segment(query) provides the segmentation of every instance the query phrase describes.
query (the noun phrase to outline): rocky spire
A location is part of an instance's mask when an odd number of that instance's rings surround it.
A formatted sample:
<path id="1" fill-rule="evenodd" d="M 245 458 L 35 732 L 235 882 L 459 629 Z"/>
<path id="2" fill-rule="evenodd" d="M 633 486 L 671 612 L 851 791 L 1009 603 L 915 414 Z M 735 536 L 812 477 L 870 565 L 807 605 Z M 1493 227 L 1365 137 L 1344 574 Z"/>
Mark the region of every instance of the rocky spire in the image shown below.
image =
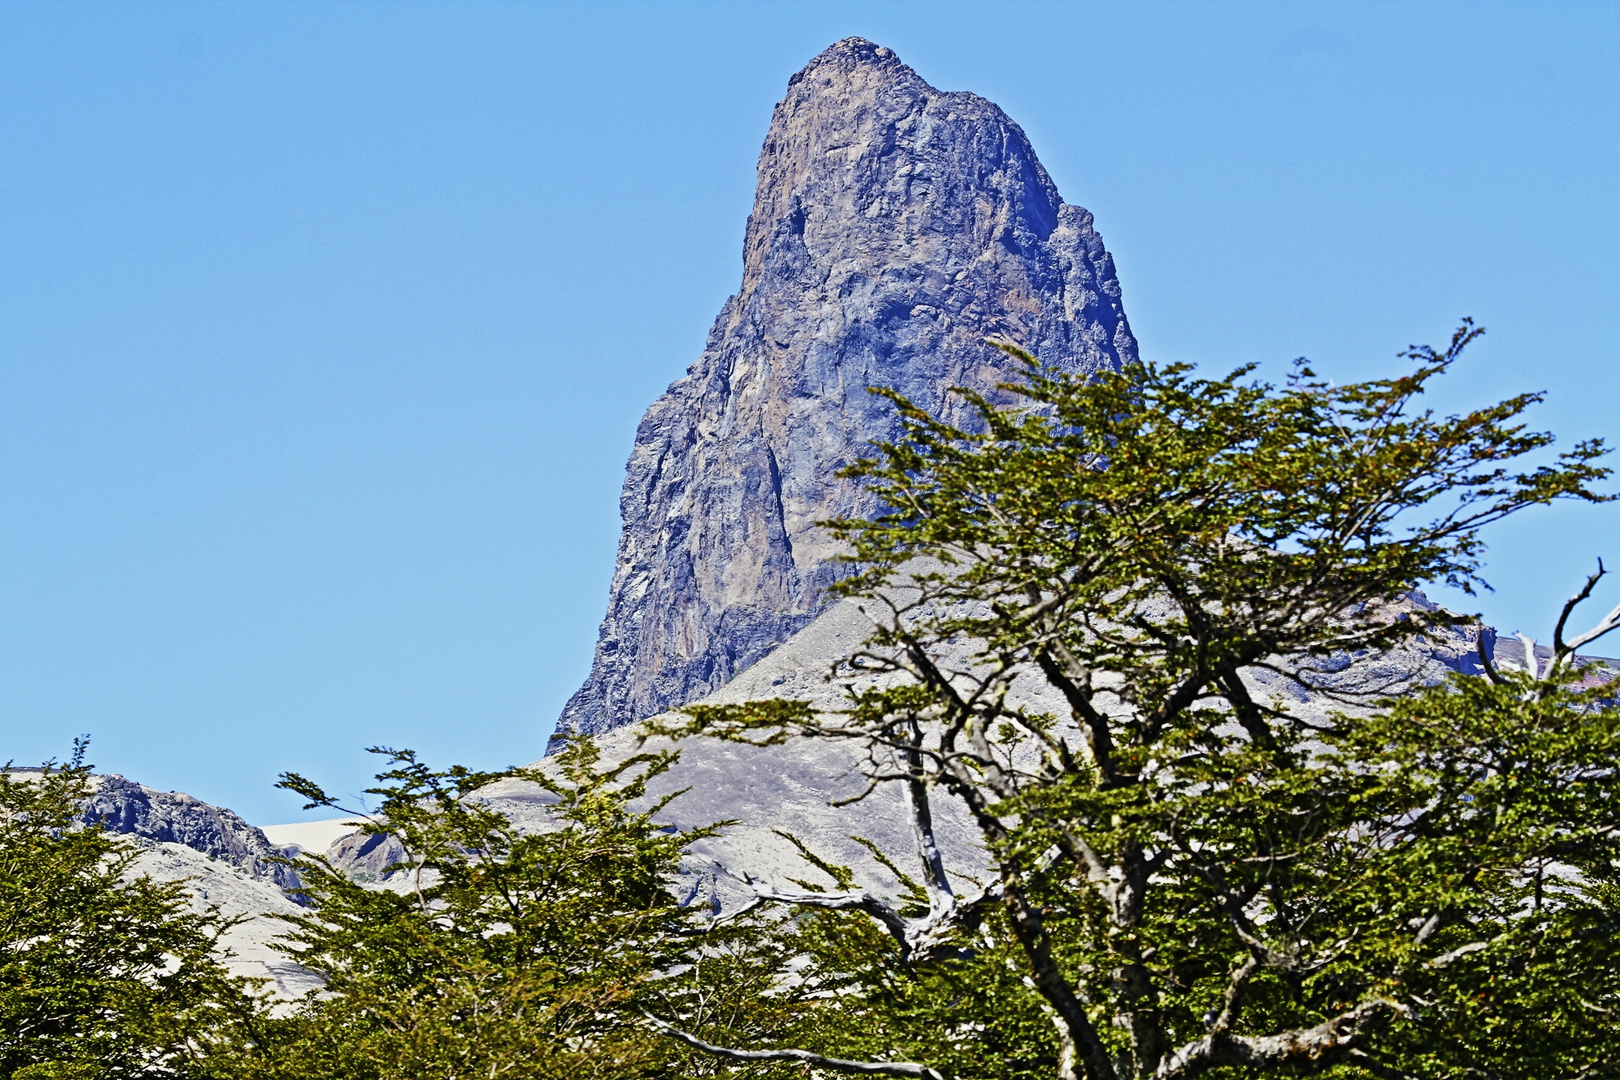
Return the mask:
<path id="1" fill-rule="evenodd" d="M 1063 203 L 1021 129 L 995 105 L 972 94 L 936 91 L 886 48 L 852 37 L 829 47 L 789 81 L 761 151 L 754 208 L 747 225 L 741 288 L 723 307 L 699 360 L 648 410 L 638 429 L 620 502 L 624 530 L 591 675 L 565 707 L 558 730 L 595 733 L 634 722 L 706 694 L 762 658 L 826 607 L 825 589 L 839 574 L 834 545 L 816 521 L 870 512 L 871 499 L 837 472 L 896 430 L 893 408 L 866 388 L 892 387 L 929 410 L 952 415 L 963 407 L 946 391 L 954 385 L 989 391 L 1012 374 L 1007 358 L 982 343 L 986 336 L 1006 336 L 1067 369 L 1118 367 L 1136 356 L 1112 262 L 1085 209 Z"/>

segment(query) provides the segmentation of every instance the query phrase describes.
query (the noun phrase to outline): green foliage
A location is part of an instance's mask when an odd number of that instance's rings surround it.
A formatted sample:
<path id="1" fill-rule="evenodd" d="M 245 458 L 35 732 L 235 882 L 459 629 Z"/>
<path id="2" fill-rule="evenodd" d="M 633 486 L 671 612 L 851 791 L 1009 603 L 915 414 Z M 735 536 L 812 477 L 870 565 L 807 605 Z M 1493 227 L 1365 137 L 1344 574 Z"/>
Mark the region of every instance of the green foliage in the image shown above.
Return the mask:
<path id="1" fill-rule="evenodd" d="M 1543 684 L 1524 674 L 1464 679 L 1393 702 L 1387 712 L 1341 726 L 1326 738 L 1334 774 L 1353 778 L 1360 816 L 1379 830 L 1365 837 L 1359 879 L 1336 890 L 1362 902 L 1352 917 L 1363 925 L 1381 916 L 1390 925 L 1347 948 L 1322 974 L 1343 984 L 1382 978 L 1411 1010 L 1389 1038 L 1416 1071 L 1431 1075 L 1576 1076 L 1611 1067 L 1620 1045 L 1620 799 L 1620 710 L 1613 706 L 1612 672 L 1596 679 Z M 1425 933 L 1404 938 L 1395 924 L 1403 919 Z"/>
<path id="2" fill-rule="evenodd" d="M 132 873 L 139 851 L 125 839 L 76 822 L 91 789 L 82 740 L 65 766 L 48 763 L 41 771 L 0 771 L 0 1076 L 29 1080 L 98 1080 L 124 1077 L 194 1075 L 201 1049 L 192 1034 L 232 1024 L 254 1011 L 246 983 L 228 977 L 214 953 L 223 924 L 216 914 L 193 912 L 180 883 L 160 883 Z"/>
<path id="3" fill-rule="evenodd" d="M 983 427 L 973 432 L 941 423 L 897 396 L 905 434 L 855 470 L 889 509 L 874 520 L 835 522 L 859 568 L 840 588 L 888 617 L 849 664 L 850 706 L 827 714 L 791 701 L 696 709 L 668 730 L 766 742 L 798 737 L 849 739 L 871 750 L 877 773 L 911 786 L 914 802 L 957 798 L 980 827 L 995 887 L 964 897 L 938 872 L 930 916 L 905 922 L 876 904 L 861 908 L 898 941 L 947 936 L 957 948 L 898 949 L 893 975 L 851 965 L 848 994 L 903 1026 L 912 986 L 996 952 L 978 932 L 1001 927 L 1029 995 L 965 1000 L 983 1024 L 1048 1014 L 1050 1076 L 1091 1077 L 1293 1074 L 1537 1077 L 1605 1075 L 1620 1049 L 1616 991 L 1617 721 L 1612 687 L 1579 688 L 1566 649 L 1553 681 L 1496 673 L 1435 688 L 1347 682 L 1346 665 L 1460 621 L 1406 598 L 1424 580 L 1476 583 L 1481 527 L 1525 507 L 1568 497 L 1597 502 L 1602 444 L 1588 441 L 1540 468 L 1516 464 L 1553 441 L 1519 422 L 1534 394 L 1452 418 L 1418 408 L 1425 387 L 1454 364 L 1477 331 L 1465 324 L 1445 352 L 1415 347 L 1409 376 L 1333 387 L 1299 364 L 1286 387 L 1152 366 L 1082 377 L 1030 365 L 1020 406 L 1000 409 L 973 395 Z M 1346 704 L 1327 720 L 1286 703 L 1298 686 Z M 1062 718 L 1025 703 L 1032 677 L 1067 708 Z M 972 1071 L 945 1048 L 918 1046 L 918 1061 Z M 796 896 L 799 909 L 832 907 L 834 897 Z"/>
<path id="4" fill-rule="evenodd" d="M 714 829 L 677 833 L 654 822 L 662 801 L 636 812 L 630 804 L 645 798 L 647 782 L 668 769 L 674 755 L 637 755 L 603 771 L 592 743 L 576 740 L 555 760 L 555 769 L 433 770 L 408 751 L 379 750 L 390 762 L 371 792 L 381 798 L 367 831 L 398 838 L 406 854 L 380 888 L 357 885 L 320 857 L 297 863 L 312 914 L 294 918 L 287 951 L 327 980 L 294 1014 L 263 1028 L 250 1056 L 236 1065 L 237 1076 L 414 1080 L 425 1077 L 603 1078 L 772 1075 L 766 1068 L 736 1070 L 650 1034 L 643 1014 L 680 1015 L 694 1029 L 730 1038 L 758 1038 L 782 1023 L 782 1006 L 763 996 L 782 958 L 768 929 L 713 926 L 707 908 L 680 907 L 671 891 L 682 850 Z M 497 783 L 548 796 L 550 827 L 523 832 L 483 798 Z M 282 783 L 317 805 L 342 809 L 314 783 L 291 774 Z"/>
<path id="5" fill-rule="evenodd" d="M 860 572 L 840 586 L 847 595 L 865 595 L 901 579 L 926 589 L 932 602 L 989 601 L 996 609 L 986 616 L 970 605 L 916 628 L 938 639 L 960 631 L 983 639 L 989 651 L 1073 656 L 1085 669 L 1121 675 L 1147 741 L 1210 683 L 1231 683 L 1232 672 L 1275 655 L 1314 654 L 1392 644 L 1412 636 L 1411 619 L 1377 619 L 1358 607 L 1392 602 L 1419 583 L 1438 579 L 1467 589 L 1476 579 L 1480 527 L 1524 507 L 1567 497 L 1603 501 L 1588 486 L 1609 473 L 1593 463 L 1605 452 L 1600 441 L 1583 442 L 1551 464 L 1516 473 L 1510 463 L 1553 442 L 1550 434 L 1527 432 L 1517 418 L 1540 395 L 1524 394 L 1464 416 L 1442 418 L 1415 407 L 1428 384 L 1448 370 L 1479 331 L 1465 325 L 1444 354 L 1425 347 L 1408 351 L 1415 370 L 1402 378 L 1332 386 L 1298 363 L 1286 388 L 1245 381 L 1247 367 L 1219 380 L 1193 378 L 1185 366 L 1144 367 L 1083 377 L 1039 368 L 1028 355 L 1007 347 L 1029 365 L 1024 406 L 998 410 L 970 392 L 986 430 L 973 434 L 939 423 L 891 392 L 904 420 L 905 436 L 853 470 L 891 509 L 874 520 L 831 523 L 851 543 Z M 939 560 L 943 568 L 924 571 L 911 562 L 917 555 Z M 1438 501 L 1440 511 L 1426 523 L 1405 524 Z"/>
<path id="6" fill-rule="evenodd" d="M 801 1016 L 796 1029 L 788 1033 L 793 1043 L 835 1058 L 924 1062 L 952 1080 L 1046 1080 L 1053 1075 L 1056 1059 L 1052 1023 L 1042 1012 L 1040 999 L 1024 984 L 1016 940 L 993 915 L 968 947 L 919 966 L 905 963 L 893 942 L 870 918 L 850 913 L 811 910 L 795 918 L 791 945 L 804 959 L 797 973 L 818 1008 Z"/>
<path id="7" fill-rule="evenodd" d="M 1411 349 L 1412 374 L 1335 388 L 1299 364 L 1285 387 L 1153 367 L 1078 377 L 1029 365 L 1020 405 L 1000 409 L 977 397 L 980 428 L 948 427 L 899 398 L 904 436 L 855 468 L 889 509 L 872 521 L 833 522 L 858 564 L 840 588 L 880 617 L 872 639 L 843 665 L 848 706 L 829 712 L 786 700 L 699 709 L 653 730 L 770 743 L 801 737 L 844 739 L 907 798 L 919 847 L 913 864 L 854 837 L 900 885 L 891 898 L 782 830 L 806 861 L 803 880 L 753 886 L 758 903 L 725 916 L 675 899 L 684 852 L 728 823 L 680 833 L 662 825 L 648 785 L 673 765 L 674 753 L 640 753 L 605 769 L 593 744 L 576 740 L 543 769 L 435 770 L 408 751 L 387 751 L 367 832 L 397 839 L 404 855 L 378 882 L 360 883 L 319 857 L 298 862 L 308 914 L 290 918 L 285 950 L 326 980 L 304 1000 L 269 1010 L 217 966 L 218 918 L 189 911 L 181 887 L 131 878 L 132 848 L 73 819 L 89 788 L 83 760 L 0 783 L 0 1075 L 32 1078 L 150 1076 L 292 1080 L 802 1078 L 857 1073 L 941 1080 L 1010 1080 L 1294 1076 L 1572 1080 L 1620 1073 L 1620 718 L 1613 672 L 1578 662 L 1575 649 L 1620 625 L 1620 609 L 1570 644 L 1563 629 L 1600 574 L 1565 607 L 1547 670 L 1498 671 L 1481 648 L 1485 676 L 1358 682 L 1356 663 L 1463 623 L 1408 596 L 1423 581 L 1476 584 L 1482 525 L 1560 497 L 1599 501 L 1601 443 L 1583 443 L 1546 466 L 1518 464 L 1553 441 L 1520 423 L 1532 394 L 1454 418 L 1419 409 L 1420 396 L 1478 333 L 1466 324 L 1446 350 Z M 983 862 L 948 868 L 934 836 L 934 808 L 953 799 L 979 828 Z M 538 824 L 511 821 L 493 795 L 546 805 Z M 282 786 L 350 814 L 310 780 L 289 773 Z M 1297 707 L 1300 687 L 1340 703 L 1332 715 Z"/>

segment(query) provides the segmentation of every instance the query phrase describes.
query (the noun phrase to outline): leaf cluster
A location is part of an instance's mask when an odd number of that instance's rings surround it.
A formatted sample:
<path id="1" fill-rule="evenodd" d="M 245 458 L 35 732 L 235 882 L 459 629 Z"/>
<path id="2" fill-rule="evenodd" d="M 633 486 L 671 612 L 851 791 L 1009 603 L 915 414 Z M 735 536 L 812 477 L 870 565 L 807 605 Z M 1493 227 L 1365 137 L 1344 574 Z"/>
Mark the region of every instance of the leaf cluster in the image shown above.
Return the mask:
<path id="1" fill-rule="evenodd" d="M 768 934 L 712 926 L 708 909 L 679 903 L 673 892 L 683 849 L 715 828 L 678 832 L 655 821 L 667 800 L 647 799 L 647 784 L 669 768 L 674 754 L 637 754 L 604 770 L 593 743 L 572 741 L 549 769 L 435 770 L 411 752 L 377 748 L 387 761 L 370 793 L 379 801 L 364 830 L 396 839 L 403 853 L 379 886 L 363 886 L 319 856 L 296 863 L 311 914 L 292 917 L 285 951 L 325 980 L 290 1016 L 264 1025 L 236 1075 L 291 1078 L 584 1077 L 768 1076 L 769 1069 L 732 1069 L 650 1033 L 644 1014 L 680 1015 L 705 1032 L 760 1034 L 783 1022 L 782 1008 L 762 998 L 780 959 Z M 541 820 L 520 829 L 489 797 L 504 789 L 544 808 Z M 344 809 L 307 778 L 289 773 L 281 785 L 305 795 L 312 806 Z"/>

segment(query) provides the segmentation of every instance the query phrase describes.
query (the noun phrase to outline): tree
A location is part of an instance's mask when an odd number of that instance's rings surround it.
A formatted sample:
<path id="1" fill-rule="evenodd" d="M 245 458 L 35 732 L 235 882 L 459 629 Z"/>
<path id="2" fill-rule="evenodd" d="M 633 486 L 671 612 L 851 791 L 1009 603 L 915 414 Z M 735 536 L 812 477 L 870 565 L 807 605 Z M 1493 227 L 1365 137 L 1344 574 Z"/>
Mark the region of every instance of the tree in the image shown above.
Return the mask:
<path id="1" fill-rule="evenodd" d="M 1599 502 L 1601 441 L 1584 442 L 1539 468 L 1513 464 L 1553 442 L 1520 421 L 1539 395 L 1524 394 L 1462 416 L 1438 417 L 1419 400 L 1480 332 L 1466 322 L 1445 350 L 1408 349 L 1409 375 L 1334 387 L 1299 361 L 1283 388 L 1251 380 L 1252 368 L 1206 380 L 1177 365 L 1080 376 L 1043 368 L 1023 350 L 999 344 L 1027 366 L 1019 405 L 1000 409 L 967 390 L 982 428 L 947 426 L 895 394 L 904 434 L 854 469 L 888 508 L 873 520 L 830 523 L 850 545 L 858 571 L 839 587 L 875 621 L 868 645 L 836 670 L 850 687 L 847 707 L 825 712 L 799 701 L 698 708 L 661 731 L 768 742 L 797 737 L 848 739 L 868 749 L 872 781 L 902 784 L 916 820 L 921 900 L 911 911 L 842 883 L 824 894 L 761 889 L 761 900 L 799 910 L 862 912 L 891 937 L 897 967 L 917 980 L 980 949 L 979 928 L 1004 929 L 1030 996 L 1057 1033 L 1052 1073 L 1064 1080 L 1340 1072 L 1376 1076 L 1597 1076 L 1620 1048 L 1615 975 L 1616 721 L 1612 686 L 1589 687 L 1561 633 L 1548 673 L 1506 673 L 1434 687 L 1344 686 L 1344 664 L 1466 621 L 1406 601 L 1424 581 L 1479 585 L 1480 528 L 1526 507 L 1568 497 Z M 982 835 L 993 880 L 965 894 L 932 839 L 932 803 L 943 796 L 963 803 Z M 1258 675 L 1338 697 L 1342 710 L 1325 723 L 1259 690 Z M 1063 705 L 1045 710 L 1031 684 Z"/>
<path id="2" fill-rule="evenodd" d="M 388 760 L 371 792 L 381 800 L 363 828 L 399 840 L 404 854 L 379 887 L 358 885 L 319 856 L 296 863 L 312 913 L 293 918 L 286 951 L 325 980 L 290 1016 L 264 1026 L 251 1046 L 239 1042 L 220 1057 L 236 1057 L 234 1076 L 408 1080 L 427 1077 L 602 1078 L 775 1075 L 767 1067 L 735 1068 L 647 1034 L 645 1013 L 679 1011 L 712 1037 L 749 1038 L 775 1032 L 791 1017 L 792 1000 L 764 995 L 783 960 L 768 927 L 712 923 L 705 905 L 681 906 L 672 892 L 683 848 L 714 830 L 677 833 L 654 820 L 667 799 L 636 811 L 649 780 L 671 767 L 674 754 L 640 754 L 602 770 L 594 744 L 573 741 L 547 768 L 478 772 L 458 766 L 434 770 L 410 751 L 374 750 Z M 493 785 L 516 783 L 551 802 L 545 827 L 520 829 L 488 799 Z M 352 814 L 309 779 L 288 773 L 280 784 L 319 805 Z"/>
<path id="3" fill-rule="evenodd" d="M 199 1075 L 200 1034 L 237 1022 L 256 1008 L 247 981 L 231 977 L 218 961 L 217 940 L 227 925 L 215 912 L 194 912 L 180 883 L 160 883 L 133 872 L 140 851 L 126 839 L 77 821 L 92 787 L 82 739 L 65 765 L 47 763 L 41 770 L 0 770 L 0 1075 L 27 1080 Z"/>

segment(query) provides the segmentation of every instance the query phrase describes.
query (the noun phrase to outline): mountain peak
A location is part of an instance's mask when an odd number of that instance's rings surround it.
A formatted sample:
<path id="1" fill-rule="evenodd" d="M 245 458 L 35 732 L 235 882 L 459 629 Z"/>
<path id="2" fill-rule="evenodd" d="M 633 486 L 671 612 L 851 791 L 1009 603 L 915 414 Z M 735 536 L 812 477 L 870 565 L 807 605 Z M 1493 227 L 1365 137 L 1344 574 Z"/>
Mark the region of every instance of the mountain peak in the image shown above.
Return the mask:
<path id="1" fill-rule="evenodd" d="M 601 732 L 702 697 L 760 659 L 826 608 L 828 586 L 847 569 L 833 559 L 839 550 L 816 522 L 871 513 L 871 498 L 839 471 L 897 432 L 895 410 L 867 388 L 887 387 L 955 423 L 971 423 L 965 404 L 947 390 L 962 385 L 1002 400 L 998 385 L 1016 377 L 1012 362 L 983 339 L 1005 336 L 1070 371 L 1117 367 L 1136 357 L 1113 266 L 1087 211 L 1064 203 L 1021 129 L 995 105 L 974 95 L 933 89 L 888 48 L 850 37 L 823 51 L 792 79 L 776 108 L 759 159 L 755 202 L 746 227 L 742 284 L 718 316 L 701 357 L 648 411 L 639 426 L 620 504 L 625 529 L 591 676 L 565 709 L 558 731 Z"/>
<path id="2" fill-rule="evenodd" d="M 857 36 L 852 36 L 834 43 L 813 58 L 797 73 L 790 77 L 788 85 L 790 90 L 808 78 L 813 82 L 816 76 L 829 78 L 846 77 L 857 70 L 870 69 L 893 78 L 919 79 L 916 73 L 901 61 L 892 50 Z"/>

